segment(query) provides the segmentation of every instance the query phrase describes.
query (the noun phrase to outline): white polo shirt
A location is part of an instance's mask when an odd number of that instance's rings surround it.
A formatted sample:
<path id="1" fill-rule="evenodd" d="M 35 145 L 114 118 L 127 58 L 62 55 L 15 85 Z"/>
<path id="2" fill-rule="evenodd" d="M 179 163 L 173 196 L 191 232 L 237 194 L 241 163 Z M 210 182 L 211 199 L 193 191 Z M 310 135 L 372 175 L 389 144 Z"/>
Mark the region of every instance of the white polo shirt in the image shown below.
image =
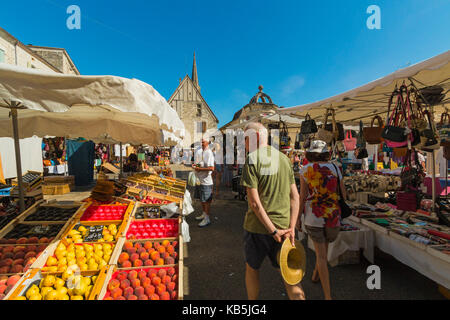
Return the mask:
<path id="1" fill-rule="evenodd" d="M 214 156 L 212 151 L 208 148 L 204 150 L 200 148 L 195 152 L 194 163 L 197 165 L 204 168 L 209 167 L 214 167 Z M 196 171 L 196 175 L 199 180 L 201 185 L 213 185 L 212 172 L 213 171 Z"/>

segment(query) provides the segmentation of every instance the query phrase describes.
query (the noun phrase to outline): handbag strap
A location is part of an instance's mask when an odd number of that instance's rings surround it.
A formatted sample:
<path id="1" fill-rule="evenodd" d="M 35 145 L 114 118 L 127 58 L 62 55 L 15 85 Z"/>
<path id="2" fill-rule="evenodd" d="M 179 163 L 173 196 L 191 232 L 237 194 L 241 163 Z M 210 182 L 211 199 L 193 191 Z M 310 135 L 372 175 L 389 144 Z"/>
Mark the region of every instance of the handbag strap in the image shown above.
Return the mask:
<path id="1" fill-rule="evenodd" d="M 310 117 L 309 113 L 307 113 L 304 120 L 305 121 L 311 120 L 311 115 Z"/>
<path id="2" fill-rule="evenodd" d="M 377 116 L 374 117 L 371 122 L 371 127 L 375 127 L 373 126 L 375 121 L 376 120 L 377 120 L 379 125 L 378 127 L 383 127 L 383 121 L 381 117 L 377 115 Z"/>
<path id="3" fill-rule="evenodd" d="M 441 114 L 441 119 L 439 125 L 442 125 L 440 126 L 444 125 L 444 122 L 446 119 L 446 123 L 445 124 L 448 124 L 450 121 L 450 115 L 446 112 L 445 112 Z"/>
<path id="4" fill-rule="evenodd" d="M 338 182 L 337 186 L 339 194 L 341 199 L 344 199 L 342 195 L 342 191 L 340 187 L 340 183 L 339 172 L 337 166 L 333 163 L 331 163 L 335 169 L 336 171 Z"/>

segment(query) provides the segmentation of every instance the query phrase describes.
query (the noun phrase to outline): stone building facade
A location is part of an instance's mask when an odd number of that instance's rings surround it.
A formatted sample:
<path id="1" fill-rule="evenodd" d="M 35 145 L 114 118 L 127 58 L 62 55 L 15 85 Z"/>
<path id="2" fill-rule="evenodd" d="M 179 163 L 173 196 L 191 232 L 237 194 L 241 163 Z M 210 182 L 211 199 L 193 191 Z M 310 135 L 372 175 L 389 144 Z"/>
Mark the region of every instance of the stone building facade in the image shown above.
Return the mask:
<path id="1" fill-rule="evenodd" d="M 201 94 L 201 90 L 198 79 L 197 69 L 195 55 L 194 53 L 193 69 L 191 78 L 187 74 L 182 81 L 181 79 L 177 88 L 169 99 L 168 102 L 177 113 L 184 124 L 187 138 L 183 142 L 183 147 L 188 147 L 199 140 L 202 134 L 210 130 L 217 130 L 218 119 L 213 112 Z"/>
<path id="2" fill-rule="evenodd" d="M 0 27 L 0 63 L 5 63 L 27 68 L 33 68 L 48 71 L 69 74 L 80 74 L 70 57 L 65 49 L 45 47 L 40 47 L 24 44 L 5 30 Z"/>

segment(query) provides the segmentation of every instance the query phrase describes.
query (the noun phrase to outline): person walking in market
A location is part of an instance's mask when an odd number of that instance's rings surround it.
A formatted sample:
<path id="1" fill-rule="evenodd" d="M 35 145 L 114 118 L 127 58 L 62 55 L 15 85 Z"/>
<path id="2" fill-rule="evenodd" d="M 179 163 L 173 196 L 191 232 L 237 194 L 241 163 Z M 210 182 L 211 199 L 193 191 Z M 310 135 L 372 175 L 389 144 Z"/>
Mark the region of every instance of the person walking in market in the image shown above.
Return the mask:
<path id="1" fill-rule="evenodd" d="M 201 227 L 207 227 L 210 223 L 210 208 L 212 200 L 213 194 L 213 184 L 212 173 L 215 169 L 214 164 L 214 157 L 213 153 L 209 147 L 209 143 L 206 139 L 202 139 L 201 143 L 201 147 L 196 151 L 194 159 L 195 161 L 193 167 L 196 172 L 197 177 L 200 181 L 200 199 L 202 207 L 202 214 L 195 219 L 201 221 L 198 226 Z"/>
<path id="2" fill-rule="evenodd" d="M 245 148 L 249 153 L 242 171 L 241 185 L 247 188 L 248 208 L 244 222 L 244 239 L 246 270 L 245 278 L 248 300 L 258 300 L 259 292 L 259 270 L 264 259 L 268 256 L 273 266 L 279 270 L 280 266 L 276 256 L 281 249 L 283 240 L 288 238 L 294 246 L 295 236 L 295 227 L 299 211 L 299 197 L 290 160 L 278 150 L 268 145 L 268 131 L 261 123 L 250 123 L 245 128 Z M 294 300 L 304 300 L 305 296 L 301 285 L 290 285 L 284 282 L 289 299 Z"/>
<path id="3" fill-rule="evenodd" d="M 331 293 L 327 260 L 328 250 L 328 244 L 334 241 L 337 237 L 340 230 L 340 217 L 341 211 L 338 200 L 339 188 L 340 188 L 345 201 L 346 197 L 346 190 L 342 181 L 342 175 L 337 166 L 330 161 L 330 152 L 325 141 L 318 140 L 314 140 L 306 152 L 306 157 L 309 163 L 300 170 L 300 213 L 303 213 L 301 220 L 314 245 L 316 256 L 316 262 L 312 277 L 312 283 L 321 282 L 324 294 L 325 300 L 331 300 Z M 299 222 L 298 229 L 301 229 Z"/>

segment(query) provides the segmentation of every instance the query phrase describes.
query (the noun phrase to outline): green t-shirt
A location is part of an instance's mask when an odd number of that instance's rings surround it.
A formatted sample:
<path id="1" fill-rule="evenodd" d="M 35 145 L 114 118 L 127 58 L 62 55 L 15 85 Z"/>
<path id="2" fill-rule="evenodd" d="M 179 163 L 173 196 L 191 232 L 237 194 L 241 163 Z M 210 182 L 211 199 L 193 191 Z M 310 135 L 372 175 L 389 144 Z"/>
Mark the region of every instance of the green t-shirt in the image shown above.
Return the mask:
<path id="1" fill-rule="evenodd" d="M 241 185 L 245 187 L 257 189 L 262 204 L 270 219 L 277 229 L 288 229 L 290 224 L 290 186 L 295 183 L 293 171 L 289 158 L 271 146 L 267 146 L 258 149 L 248 155 L 242 171 Z M 244 221 L 244 229 L 252 233 L 269 234 L 269 233 L 249 206 Z"/>

